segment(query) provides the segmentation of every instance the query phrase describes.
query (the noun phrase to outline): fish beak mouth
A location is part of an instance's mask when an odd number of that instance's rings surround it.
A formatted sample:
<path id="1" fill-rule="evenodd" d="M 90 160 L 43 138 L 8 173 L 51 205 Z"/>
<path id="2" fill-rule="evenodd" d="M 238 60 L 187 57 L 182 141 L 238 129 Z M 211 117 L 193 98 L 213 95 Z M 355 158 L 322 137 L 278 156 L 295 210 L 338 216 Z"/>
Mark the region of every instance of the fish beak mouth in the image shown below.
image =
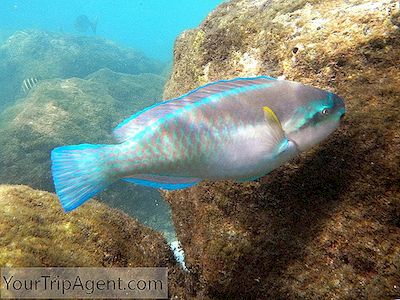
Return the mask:
<path id="1" fill-rule="evenodd" d="M 346 110 L 345 105 L 345 104 L 342 98 L 335 94 L 333 94 L 334 106 L 335 106 L 337 111 L 340 115 L 340 120 L 342 120 L 344 118 Z"/>

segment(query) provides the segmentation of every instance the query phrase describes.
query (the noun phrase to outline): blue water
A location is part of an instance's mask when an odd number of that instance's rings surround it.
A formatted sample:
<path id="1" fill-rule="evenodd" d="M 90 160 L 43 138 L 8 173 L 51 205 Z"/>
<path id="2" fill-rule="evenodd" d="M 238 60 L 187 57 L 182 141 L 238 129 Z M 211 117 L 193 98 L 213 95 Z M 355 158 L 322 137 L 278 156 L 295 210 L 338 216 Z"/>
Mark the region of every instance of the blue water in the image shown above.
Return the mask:
<path id="1" fill-rule="evenodd" d="M 219 0 L 190 0 L 184 1 L 170 0 L 61 0 L 0 0 L 0 29 L 18 29 L 33 28 L 79 34 L 75 29 L 73 24 L 77 16 L 82 14 L 86 15 L 91 19 L 99 18 L 97 35 L 116 41 L 126 46 L 133 47 L 142 51 L 150 57 L 163 61 L 171 60 L 174 40 L 183 30 L 195 27 L 204 19 L 207 14 L 223 1 Z"/>

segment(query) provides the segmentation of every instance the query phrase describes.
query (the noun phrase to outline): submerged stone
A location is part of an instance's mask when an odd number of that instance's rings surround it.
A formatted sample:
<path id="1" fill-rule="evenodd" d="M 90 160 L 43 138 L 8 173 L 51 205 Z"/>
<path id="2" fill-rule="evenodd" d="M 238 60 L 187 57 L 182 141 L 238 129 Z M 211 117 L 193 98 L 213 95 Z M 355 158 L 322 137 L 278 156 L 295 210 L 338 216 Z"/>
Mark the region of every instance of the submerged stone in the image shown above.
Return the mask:
<path id="1" fill-rule="evenodd" d="M 150 73 L 144 73 L 135 75 L 124 73 L 115 72 L 106 68 L 104 68 L 89 75 L 84 79 L 100 84 L 107 89 L 110 95 L 117 100 L 131 104 L 131 111 L 139 110 L 156 101 L 161 101 L 161 96 L 160 91 L 162 91 L 166 80 L 166 77 Z"/>
<path id="2" fill-rule="evenodd" d="M 400 295 L 400 230 L 399 221 L 400 193 L 398 184 L 400 171 L 399 149 L 400 71 L 398 62 L 400 55 L 400 29 L 393 21 L 398 17 L 398 4 L 395 0 L 363 1 L 267 1 L 234 0 L 222 4 L 208 16 L 198 28 L 184 32 L 175 43 L 173 72 L 164 92 L 164 98 L 173 98 L 210 81 L 258 75 L 280 76 L 335 92 L 345 99 L 347 111 L 343 126 L 324 143 L 265 177 L 254 182 L 240 184 L 231 182 L 206 182 L 187 190 L 164 193 L 172 208 L 177 234 L 185 252 L 186 265 L 193 276 L 194 295 L 216 299 L 372 299 L 395 298 Z"/>
<path id="3" fill-rule="evenodd" d="M 27 267 L 36 266 L 165 266 L 171 266 L 175 265 L 172 253 L 161 235 L 142 225 L 122 212 L 108 207 L 96 201 L 92 201 L 73 213 L 66 214 L 61 210 L 56 195 L 46 192 L 37 190 L 24 186 L 0 185 L 0 233 L 0 266 L 16 267 L 21 266 Z"/>
<path id="4" fill-rule="evenodd" d="M 178 284 L 184 280 L 184 275 L 175 261 L 173 254 L 162 235 L 144 226 L 121 211 L 109 207 L 96 201 L 92 201 L 86 204 L 80 209 L 68 214 L 63 213 L 56 196 L 50 193 L 33 189 L 26 186 L 20 186 L 0 185 L 0 267 L 165 267 L 169 268 L 169 292 L 171 297 L 185 298 L 183 289 Z"/>
<path id="5" fill-rule="evenodd" d="M 111 41 L 98 37 L 75 36 L 62 33 L 47 32 L 36 30 L 24 30 L 16 32 L 0 45 L 0 89 L 1 93 L 0 108 L 10 105 L 19 97 L 23 96 L 24 92 L 21 88 L 24 80 L 30 78 L 41 80 L 57 78 L 84 77 L 104 67 L 114 71 L 132 74 L 151 73 L 162 73 L 163 66 L 135 50 L 122 47 Z"/>

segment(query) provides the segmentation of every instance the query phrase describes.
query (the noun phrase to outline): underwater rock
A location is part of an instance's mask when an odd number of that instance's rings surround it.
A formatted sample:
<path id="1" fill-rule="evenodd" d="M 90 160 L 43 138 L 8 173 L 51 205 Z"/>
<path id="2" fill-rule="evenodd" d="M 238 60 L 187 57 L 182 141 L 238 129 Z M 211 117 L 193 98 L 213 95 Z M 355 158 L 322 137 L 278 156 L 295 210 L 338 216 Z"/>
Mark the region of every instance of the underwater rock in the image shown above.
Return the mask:
<path id="1" fill-rule="evenodd" d="M 109 94 L 114 98 L 120 101 L 129 102 L 135 105 L 135 106 L 131 108 L 131 112 L 135 111 L 135 107 L 137 107 L 138 110 L 147 106 L 152 102 L 159 101 L 161 100 L 160 90 L 162 92 L 165 82 L 165 77 L 158 75 L 149 73 L 145 73 L 136 75 L 115 72 L 108 69 L 104 68 L 87 76 L 85 79 L 98 83 L 107 88 Z"/>
<path id="2" fill-rule="evenodd" d="M 289 80 L 297 81 L 333 91 L 345 99 L 347 111 L 343 124 L 327 141 L 257 181 L 243 184 L 231 182 L 204 182 L 190 189 L 163 193 L 171 205 L 177 234 L 185 252 L 186 265 L 191 272 L 195 294 L 216 299 L 387 299 L 400 297 L 400 163 L 400 84 L 400 31 L 395 21 L 399 8 L 396 0 L 304 1 L 234 0 L 222 4 L 196 29 L 184 32 L 175 43 L 173 72 L 164 92 L 164 99 L 173 98 L 210 81 L 256 75 L 285 76 Z"/>
<path id="3" fill-rule="evenodd" d="M 0 267 L 48 267 L 52 266 L 67 267 L 77 266 L 82 267 L 169 267 L 169 285 L 170 295 L 180 296 L 182 300 L 184 290 L 176 283 L 182 281 L 184 276 L 174 259 L 173 254 L 162 235 L 144 226 L 121 211 L 110 208 L 96 201 L 91 201 L 80 209 L 68 214 L 63 213 L 56 196 L 47 192 L 32 189 L 26 186 L 20 186 L 0 185 Z"/>
<path id="4" fill-rule="evenodd" d="M 0 47 L 0 87 L 1 93 L 0 108 L 13 102 L 17 97 L 22 95 L 21 84 L 25 78 L 34 78 L 45 79 L 77 77 L 82 78 L 102 68 L 108 68 L 114 71 L 132 74 L 151 73 L 161 73 L 164 66 L 148 58 L 138 51 L 120 46 L 108 40 L 97 37 L 75 36 L 62 33 L 55 33 L 36 30 L 25 30 L 17 32 L 8 38 Z"/>
<path id="5" fill-rule="evenodd" d="M 108 92 L 107 88 L 101 84 L 77 78 L 63 80 L 58 79 L 42 81 L 29 93 L 27 97 L 20 100 L 14 105 L 0 114 L 1 133 L 0 137 L 2 146 L 0 153 L 0 164 L 2 172 L 0 176 L 0 183 L 11 183 L 28 184 L 32 187 L 51 191 L 50 164 L 49 155 L 51 149 L 57 146 L 72 143 L 90 142 L 99 143 L 106 143 L 110 141 L 110 133 L 112 129 L 123 117 L 123 110 L 128 111 L 127 104 L 112 97 Z"/>
<path id="6" fill-rule="evenodd" d="M 0 226 L 1 230 L 0 239 L 0 267 L 8 266 L 12 267 L 23 266 L 115 266 L 173 266 L 174 262 L 172 253 L 161 235 L 144 226 L 120 211 L 112 209 L 97 201 L 92 201 L 75 212 L 65 214 L 60 207 L 57 197 L 53 194 L 23 186 L 0 185 Z"/>
<path id="7" fill-rule="evenodd" d="M 26 98 L 20 99 L 17 104 L 0 113 L 0 183 L 15 184 L 24 184 L 41 190 L 54 191 L 50 170 L 50 152 L 53 148 L 64 145 L 87 143 L 112 143 L 111 130 L 122 120 L 138 110 L 153 104 L 161 99 L 163 80 L 158 76 L 150 74 L 136 75 L 126 75 L 113 72 L 109 70 L 103 70 L 92 75 L 90 80 L 75 78 L 63 80 L 59 79 L 40 81 L 29 93 Z M 118 207 L 142 220 L 146 220 L 145 224 L 166 232 L 173 232 L 169 217 L 169 209 L 157 190 L 133 185 L 128 183 L 116 183 L 113 187 L 101 194 L 99 198 L 114 207 Z M 146 86 L 148 90 L 142 90 L 137 86 Z M 125 95 L 129 98 L 122 100 Z"/>

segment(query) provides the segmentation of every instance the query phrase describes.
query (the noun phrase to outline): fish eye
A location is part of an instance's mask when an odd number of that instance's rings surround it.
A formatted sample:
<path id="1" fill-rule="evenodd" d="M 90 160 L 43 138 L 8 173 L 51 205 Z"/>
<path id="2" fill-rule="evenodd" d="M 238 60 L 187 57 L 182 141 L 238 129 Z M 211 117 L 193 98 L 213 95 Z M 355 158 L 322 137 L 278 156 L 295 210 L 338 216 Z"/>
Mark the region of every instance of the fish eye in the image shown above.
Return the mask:
<path id="1" fill-rule="evenodd" d="M 328 108 L 324 108 L 321 112 L 322 115 L 328 115 L 329 113 L 330 112 Z"/>

